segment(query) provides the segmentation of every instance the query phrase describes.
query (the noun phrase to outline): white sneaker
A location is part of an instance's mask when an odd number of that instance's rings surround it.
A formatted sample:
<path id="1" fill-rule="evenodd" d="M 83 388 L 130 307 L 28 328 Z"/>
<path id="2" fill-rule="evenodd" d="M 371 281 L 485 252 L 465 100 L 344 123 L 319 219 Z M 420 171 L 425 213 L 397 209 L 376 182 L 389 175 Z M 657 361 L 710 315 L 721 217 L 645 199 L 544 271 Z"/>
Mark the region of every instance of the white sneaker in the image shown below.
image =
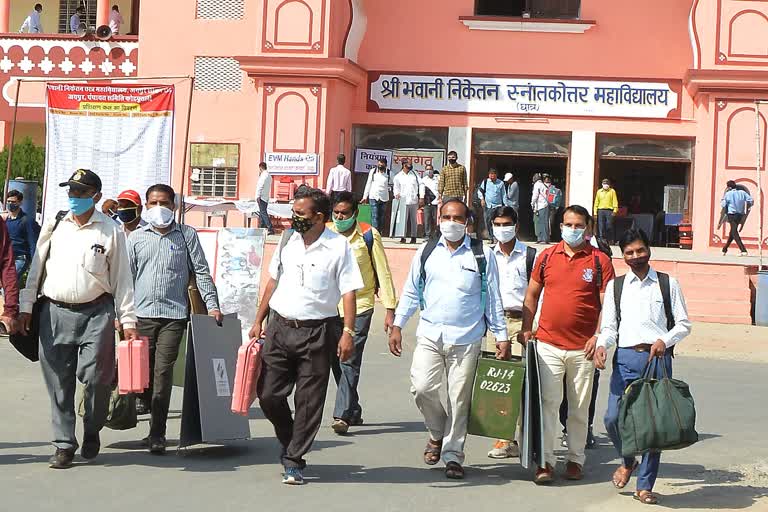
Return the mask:
<path id="1" fill-rule="evenodd" d="M 488 451 L 488 457 L 494 459 L 502 459 L 519 457 L 520 453 L 517 443 L 501 440 L 497 440 L 492 450 Z"/>
<path id="2" fill-rule="evenodd" d="M 744 252 L 741 252 L 739 256 L 742 257 L 748 256 L 748 254 L 745 250 Z"/>

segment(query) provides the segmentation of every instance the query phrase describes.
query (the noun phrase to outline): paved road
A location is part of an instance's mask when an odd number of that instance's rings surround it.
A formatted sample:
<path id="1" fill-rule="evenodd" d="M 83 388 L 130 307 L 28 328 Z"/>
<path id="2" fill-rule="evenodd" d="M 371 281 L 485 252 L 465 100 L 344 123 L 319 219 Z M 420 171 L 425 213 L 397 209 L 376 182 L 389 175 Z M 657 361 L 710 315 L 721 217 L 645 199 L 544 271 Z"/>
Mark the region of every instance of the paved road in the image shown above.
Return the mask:
<path id="1" fill-rule="evenodd" d="M 362 391 L 366 424 L 345 437 L 335 436 L 326 421 L 309 456 L 308 485 L 298 489 L 281 485 L 277 446 L 269 424 L 255 407 L 251 424 L 252 440 L 192 450 L 185 456 L 152 457 L 141 449 L 137 441 L 148 433 L 146 420 L 131 432 L 103 431 L 104 450 L 96 461 L 65 471 L 49 470 L 46 463 L 50 455 L 49 406 L 38 367 L 24 362 L 0 339 L 0 375 L 4 375 L 0 407 L 3 412 L 0 430 L 0 511 L 165 511 L 321 510 L 346 511 L 468 510 L 481 511 L 513 508 L 518 511 L 557 509 L 579 511 L 603 511 L 615 505 L 642 510 L 625 492 L 622 496 L 608 483 L 616 462 L 601 424 L 597 426 L 601 447 L 588 453 L 587 478 L 579 483 L 559 482 L 552 488 L 537 488 L 516 460 L 498 462 L 485 458 L 490 440 L 471 437 L 467 444 L 468 476 L 464 482 L 446 482 L 441 469 L 428 468 L 419 462 L 426 435 L 418 412 L 409 393 L 408 370 L 413 337 L 411 325 L 410 343 L 401 361 L 386 353 L 384 335 L 374 336 L 366 352 Z M 768 412 L 764 391 L 768 376 L 768 365 L 681 357 L 676 362 L 676 375 L 690 383 L 698 405 L 701 442 L 689 449 L 665 455 L 658 487 L 666 507 L 683 510 L 768 510 L 768 445 L 765 441 Z M 175 393 L 169 433 L 179 433 L 180 394 Z M 603 375 L 599 411 L 604 411 L 608 375 Z"/>

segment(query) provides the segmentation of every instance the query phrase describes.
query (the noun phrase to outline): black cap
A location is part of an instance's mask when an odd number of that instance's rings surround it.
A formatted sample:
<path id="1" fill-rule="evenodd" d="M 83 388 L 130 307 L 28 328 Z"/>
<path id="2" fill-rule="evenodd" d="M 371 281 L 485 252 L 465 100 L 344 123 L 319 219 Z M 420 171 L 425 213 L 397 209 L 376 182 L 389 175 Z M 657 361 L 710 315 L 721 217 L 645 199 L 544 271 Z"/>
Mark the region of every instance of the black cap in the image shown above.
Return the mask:
<path id="1" fill-rule="evenodd" d="M 87 169 L 79 169 L 72 174 L 68 181 L 59 184 L 60 187 L 70 186 L 76 188 L 91 188 L 99 192 L 101 191 L 102 183 L 98 175 L 92 171 Z"/>

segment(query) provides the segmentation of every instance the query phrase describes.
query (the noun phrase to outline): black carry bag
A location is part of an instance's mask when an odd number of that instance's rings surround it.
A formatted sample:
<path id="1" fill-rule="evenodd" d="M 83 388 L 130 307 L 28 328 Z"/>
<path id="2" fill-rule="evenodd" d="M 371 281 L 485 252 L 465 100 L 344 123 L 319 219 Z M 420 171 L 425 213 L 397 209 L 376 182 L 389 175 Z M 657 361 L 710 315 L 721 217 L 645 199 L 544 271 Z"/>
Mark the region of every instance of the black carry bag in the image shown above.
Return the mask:
<path id="1" fill-rule="evenodd" d="M 31 325 L 27 335 L 25 335 L 20 332 L 10 335 L 9 340 L 16 350 L 26 358 L 33 362 L 39 361 L 39 334 L 41 302 L 39 298 L 34 304 L 31 316 Z M 38 291 L 44 280 L 45 265 L 50 254 L 50 238 L 49 245 L 44 259 L 42 260 L 40 272 L 41 277 L 38 283 Z M 66 211 L 59 211 L 56 216 L 56 221 L 51 232 L 51 237 L 61 221 L 68 212 Z"/>

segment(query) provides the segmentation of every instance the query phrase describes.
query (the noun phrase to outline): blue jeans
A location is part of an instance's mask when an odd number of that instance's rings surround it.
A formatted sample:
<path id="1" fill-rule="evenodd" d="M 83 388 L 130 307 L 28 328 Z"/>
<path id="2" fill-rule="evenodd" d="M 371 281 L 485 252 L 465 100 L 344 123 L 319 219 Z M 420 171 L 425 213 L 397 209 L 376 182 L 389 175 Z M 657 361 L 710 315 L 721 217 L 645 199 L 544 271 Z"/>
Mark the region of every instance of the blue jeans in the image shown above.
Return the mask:
<path id="1" fill-rule="evenodd" d="M 332 371 L 338 388 L 334 411 L 334 419 L 341 419 L 349 423 L 354 423 L 362 420 L 362 409 L 359 402 L 359 395 L 357 389 L 359 382 L 364 349 L 368 336 L 374 310 L 372 309 L 356 316 L 355 322 L 354 349 L 354 355 L 348 360 L 342 363 L 335 353 L 332 363 Z"/>
<path id="2" fill-rule="evenodd" d="M 612 209 L 600 209 L 598 212 L 598 236 L 604 239 L 610 243 L 614 242 L 614 237 L 613 226 L 614 222 Z"/>
<path id="3" fill-rule="evenodd" d="M 260 198 L 257 200 L 259 208 L 259 212 L 258 214 L 260 225 L 259 227 L 267 229 L 269 234 L 275 233 L 268 213 L 268 203 Z"/>
<path id="4" fill-rule="evenodd" d="M 22 285 L 22 278 L 24 273 L 29 267 L 31 263 L 31 259 L 27 256 L 22 255 L 15 257 L 15 266 L 17 277 L 17 282 L 20 289 Z"/>
<path id="5" fill-rule="evenodd" d="M 372 227 L 379 231 L 380 234 L 384 235 L 383 226 L 384 228 L 384 218 L 387 202 L 372 199 L 369 201 L 371 208 L 371 223 Z"/>
<path id="6" fill-rule="evenodd" d="M 610 391 L 607 409 L 604 422 L 608 435 L 621 456 L 621 441 L 618 422 L 620 401 L 627 386 L 634 381 L 642 377 L 643 371 L 648 361 L 648 352 L 638 352 L 631 348 L 619 348 L 613 361 L 613 371 L 610 383 Z M 657 479 L 660 463 L 661 452 L 644 454 L 637 470 L 637 490 L 652 490 Z M 667 369 L 667 376 L 672 377 L 672 356 L 668 354 L 663 357 L 663 361 Z M 657 377 L 661 377 L 662 371 L 658 361 L 653 361 L 652 371 Z M 635 464 L 635 457 L 625 457 L 623 462 L 625 467 L 630 468 Z"/>

